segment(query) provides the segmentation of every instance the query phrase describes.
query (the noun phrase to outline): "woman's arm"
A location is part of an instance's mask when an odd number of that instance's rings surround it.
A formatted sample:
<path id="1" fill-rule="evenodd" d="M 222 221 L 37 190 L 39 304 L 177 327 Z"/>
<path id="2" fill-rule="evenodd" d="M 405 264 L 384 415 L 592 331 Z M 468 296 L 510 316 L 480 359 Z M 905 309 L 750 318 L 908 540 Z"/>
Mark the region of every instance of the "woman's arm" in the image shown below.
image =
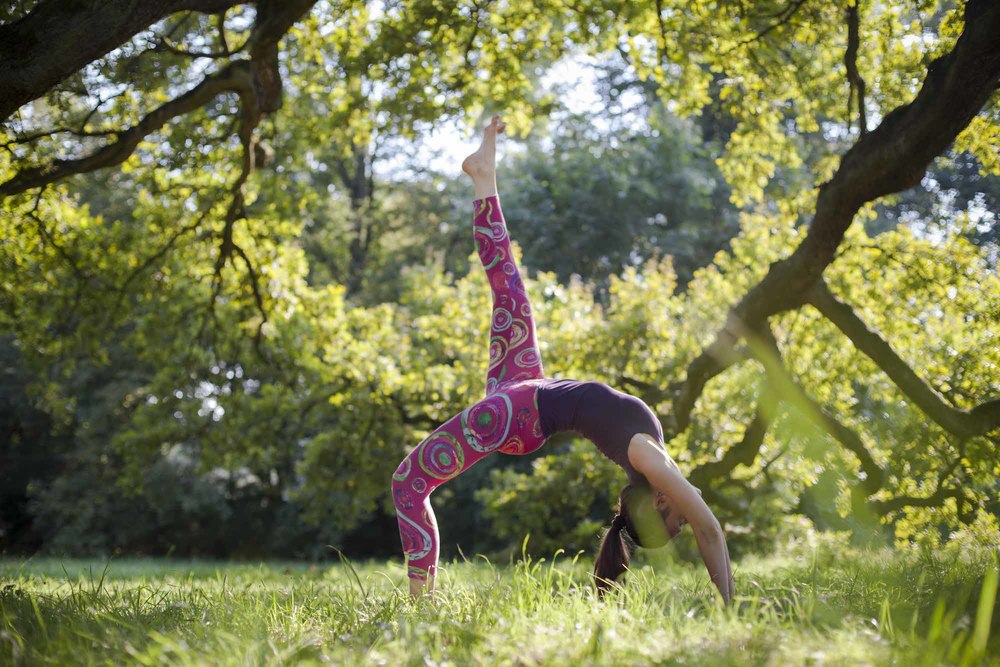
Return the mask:
<path id="1" fill-rule="evenodd" d="M 734 592 L 734 584 L 725 536 L 718 521 L 695 488 L 682 475 L 677 465 L 661 446 L 648 434 L 637 434 L 629 444 L 628 453 L 629 460 L 636 470 L 645 476 L 653 488 L 666 494 L 692 527 L 699 550 L 713 583 L 717 586 L 725 601 L 729 602 Z"/>

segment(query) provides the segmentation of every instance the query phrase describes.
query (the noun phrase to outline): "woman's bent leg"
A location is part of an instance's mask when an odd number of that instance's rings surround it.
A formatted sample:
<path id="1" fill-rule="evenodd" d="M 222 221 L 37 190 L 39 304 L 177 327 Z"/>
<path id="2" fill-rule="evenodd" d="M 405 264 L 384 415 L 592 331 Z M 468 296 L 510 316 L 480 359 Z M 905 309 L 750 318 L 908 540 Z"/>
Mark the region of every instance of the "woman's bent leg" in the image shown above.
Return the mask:
<path id="1" fill-rule="evenodd" d="M 435 516 L 429 500 L 430 493 L 438 486 L 458 475 L 478 460 L 477 453 L 468 447 L 461 426 L 461 414 L 446 422 L 423 441 L 404 459 L 393 475 L 392 491 L 404 554 L 407 559 L 408 576 L 412 579 L 425 580 L 434 576 L 439 556 L 439 535 Z"/>
<path id="2" fill-rule="evenodd" d="M 408 576 L 419 581 L 432 581 L 437 569 L 440 542 L 436 519 L 428 497 L 432 491 L 495 451 L 516 454 L 537 449 L 542 440 L 534 397 L 534 387 L 529 383 L 496 392 L 450 419 L 419 444 L 402 462 L 393 475 L 392 492 L 404 552 L 407 558 Z"/>

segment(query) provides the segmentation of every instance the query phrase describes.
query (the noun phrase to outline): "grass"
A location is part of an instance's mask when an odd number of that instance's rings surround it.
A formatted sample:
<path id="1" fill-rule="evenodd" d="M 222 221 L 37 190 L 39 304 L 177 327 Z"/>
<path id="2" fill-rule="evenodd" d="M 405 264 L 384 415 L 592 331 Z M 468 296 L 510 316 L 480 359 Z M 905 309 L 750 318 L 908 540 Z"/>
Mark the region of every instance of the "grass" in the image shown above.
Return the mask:
<path id="1" fill-rule="evenodd" d="M 175 665 L 379 664 L 400 665 L 535 664 L 568 665 L 772 665 L 807 664 L 1000 665 L 1000 617 L 996 610 L 996 555 L 990 552 L 966 553 L 836 552 L 822 549 L 803 556 L 744 560 L 737 567 L 738 604 L 725 608 L 715 603 L 704 570 L 662 555 L 639 565 L 623 590 L 602 603 L 595 600 L 588 581 L 589 560 L 529 560 L 513 566 L 495 566 L 484 559 L 447 564 L 434 599 L 412 602 L 405 593 L 401 562 L 324 566 L 281 563 L 254 565 L 192 561 L 138 560 L 89 561 L 44 559 L 0 561 L 0 664 Z"/>

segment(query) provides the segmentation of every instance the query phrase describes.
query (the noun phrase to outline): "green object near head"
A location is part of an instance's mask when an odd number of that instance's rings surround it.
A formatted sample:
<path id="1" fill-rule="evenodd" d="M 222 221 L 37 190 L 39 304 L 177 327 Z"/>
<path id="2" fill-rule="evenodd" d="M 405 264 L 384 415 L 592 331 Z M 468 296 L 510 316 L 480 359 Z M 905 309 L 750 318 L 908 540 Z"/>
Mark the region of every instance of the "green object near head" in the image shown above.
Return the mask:
<path id="1" fill-rule="evenodd" d="M 656 548 L 664 546 L 670 539 L 662 513 L 654 506 L 652 489 L 647 485 L 629 485 L 623 493 L 623 498 L 628 514 L 627 524 L 629 535 L 635 539 L 637 546 L 645 548 Z"/>

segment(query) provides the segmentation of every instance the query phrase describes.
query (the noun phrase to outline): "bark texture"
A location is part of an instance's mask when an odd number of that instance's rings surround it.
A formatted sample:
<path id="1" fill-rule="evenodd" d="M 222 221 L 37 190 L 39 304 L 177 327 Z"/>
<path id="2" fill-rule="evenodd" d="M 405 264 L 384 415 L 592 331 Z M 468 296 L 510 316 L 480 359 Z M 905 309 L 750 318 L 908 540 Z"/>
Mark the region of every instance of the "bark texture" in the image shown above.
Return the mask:
<path id="1" fill-rule="evenodd" d="M 296 21 L 307 13 L 317 0 L 258 0 L 258 12 L 249 43 L 249 58 L 232 59 L 215 72 L 208 75 L 192 89 L 152 110 L 137 124 L 118 134 L 115 140 L 89 154 L 76 159 L 61 160 L 35 167 L 25 168 L 0 185 L 0 196 L 12 195 L 47 185 L 77 173 L 84 173 L 120 164 L 130 156 L 142 139 L 158 130 L 171 120 L 201 107 L 223 93 L 235 93 L 241 100 L 240 138 L 245 148 L 255 149 L 252 134 L 263 114 L 272 113 L 281 107 L 282 87 L 278 59 L 278 43 Z M 147 3 L 154 6 L 178 5 L 189 9 L 193 7 L 206 10 L 222 6 L 225 2 L 182 2 Z M 65 5 L 86 5 L 99 3 L 71 3 Z M 33 13 L 11 28 L 29 20 Z M 81 15 L 80 21 L 84 22 L 90 15 Z"/>
<path id="2" fill-rule="evenodd" d="M 43 95 L 54 86 L 95 60 L 107 54 L 156 22 L 178 11 L 218 12 L 240 4 L 247 4 L 247 0 L 43 0 L 22 19 L 0 27 L 0 121 L 4 120 L 21 106 Z"/>

